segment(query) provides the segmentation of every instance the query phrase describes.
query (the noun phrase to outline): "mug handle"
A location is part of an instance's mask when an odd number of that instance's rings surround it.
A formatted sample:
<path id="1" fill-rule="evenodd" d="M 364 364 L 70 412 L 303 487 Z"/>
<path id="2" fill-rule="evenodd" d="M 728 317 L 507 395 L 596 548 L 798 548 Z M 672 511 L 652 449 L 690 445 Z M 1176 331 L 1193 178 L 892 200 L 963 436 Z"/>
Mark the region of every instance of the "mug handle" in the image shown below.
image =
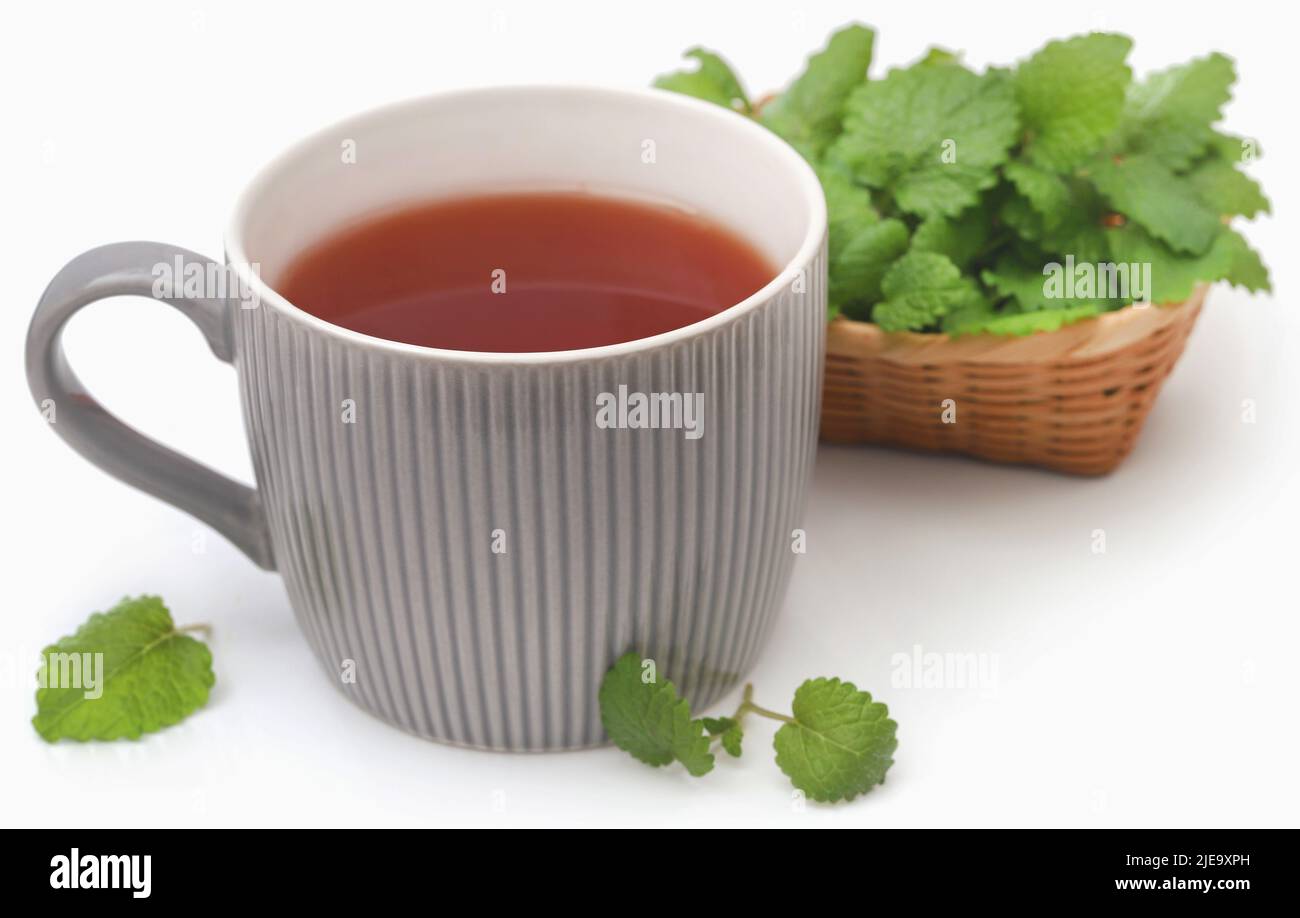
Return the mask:
<path id="1" fill-rule="evenodd" d="M 94 248 L 74 258 L 55 275 L 42 296 L 29 327 L 26 342 L 26 369 L 30 391 L 43 411 L 53 401 L 52 427 L 73 449 L 116 478 L 176 506 L 216 529 L 263 569 L 274 570 L 274 560 L 265 511 L 258 491 L 220 474 L 142 435 L 111 414 L 89 394 L 69 365 L 60 337 L 68 319 L 84 306 L 110 296 L 133 295 L 162 300 L 178 310 L 199 328 L 217 358 L 230 364 L 234 357 L 228 298 L 166 298 L 154 296 L 155 265 L 174 264 L 178 256 L 185 265 L 200 263 L 207 269 L 216 264 L 209 259 L 176 246 L 150 242 L 124 242 Z"/>

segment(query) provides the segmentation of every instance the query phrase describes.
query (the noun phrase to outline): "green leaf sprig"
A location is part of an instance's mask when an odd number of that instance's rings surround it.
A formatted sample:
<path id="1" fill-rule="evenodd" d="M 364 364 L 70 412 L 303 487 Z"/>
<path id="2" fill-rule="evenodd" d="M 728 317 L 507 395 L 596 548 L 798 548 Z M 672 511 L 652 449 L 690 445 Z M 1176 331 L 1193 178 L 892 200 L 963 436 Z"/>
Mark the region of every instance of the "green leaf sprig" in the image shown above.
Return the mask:
<path id="1" fill-rule="evenodd" d="M 757 120 L 785 139 L 815 167 L 826 194 L 829 220 L 830 314 L 874 322 L 888 331 L 1023 334 L 1050 329 L 1134 303 L 1133 296 L 1087 288 L 1049 295 L 1044 283 L 1045 267 L 1065 264 L 1150 265 L 1150 286 L 1143 298 L 1158 304 L 1182 302 L 1201 283 L 1223 280 L 1251 291 L 1271 290 L 1268 270 L 1229 220 L 1271 212 L 1260 186 L 1240 168 L 1259 156 L 1258 144 L 1216 130 L 1236 76 L 1232 60 L 1218 52 L 1135 80 L 1126 61 L 1133 42 L 1119 34 L 1092 33 L 1050 43 L 1012 68 L 969 69 L 953 52 L 933 48 L 915 63 L 869 79 L 876 34 L 864 25 L 852 24 L 836 32 L 785 91 L 764 103 L 752 104 L 730 66 L 713 51 L 692 50 L 700 68 L 660 76 L 654 85 L 714 101 Z"/>
<path id="2" fill-rule="evenodd" d="M 205 704 L 215 680 L 208 646 L 186 632 L 208 630 L 207 625 L 176 626 L 168 609 L 157 596 L 124 599 L 109 611 L 93 614 L 76 632 L 43 649 L 38 675 L 37 712 L 31 721 L 41 737 L 50 742 L 65 738 L 82 741 L 132 739 L 177 723 Z"/>
<path id="3" fill-rule="evenodd" d="M 741 703 L 729 717 L 692 718 L 688 701 L 679 697 L 673 682 L 659 678 L 653 662 L 632 651 L 622 656 L 607 673 L 598 692 L 602 722 L 613 743 L 647 765 L 664 766 L 678 760 L 692 776 L 702 776 L 715 768 L 713 745 L 716 741 L 727 754 L 738 758 L 742 752 L 745 716 L 752 714 L 782 722 L 775 736 L 776 763 L 796 788 L 819 802 L 849 801 L 883 782 L 897 745 L 895 721 L 889 719 L 887 707 L 853 685 L 831 677 L 806 680 L 794 694 L 791 716 L 764 708 L 753 702 L 753 685 L 746 685 Z"/>

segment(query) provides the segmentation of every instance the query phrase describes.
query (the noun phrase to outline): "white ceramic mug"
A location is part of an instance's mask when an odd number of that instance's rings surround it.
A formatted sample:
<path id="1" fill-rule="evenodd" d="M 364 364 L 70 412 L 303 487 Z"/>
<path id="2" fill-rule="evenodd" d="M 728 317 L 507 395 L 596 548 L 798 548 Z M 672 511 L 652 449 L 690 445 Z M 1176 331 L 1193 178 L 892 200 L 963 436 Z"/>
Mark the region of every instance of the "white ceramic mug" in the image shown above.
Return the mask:
<path id="1" fill-rule="evenodd" d="M 55 431 L 104 470 L 209 522 L 263 567 L 281 572 L 300 625 L 333 682 L 364 709 L 421 736 L 480 748 L 530 750 L 584 747 L 603 741 L 596 698 L 600 678 L 616 657 L 632 647 L 653 658 L 695 704 L 706 705 L 733 686 L 755 660 L 785 591 L 816 442 L 826 306 L 825 203 L 816 175 L 790 147 L 750 120 L 716 106 L 665 92 L 529 87 L 455 92 L 398 104 L 352 118 L 299 143 L 261 172 L 240 200 L 225 243 L 231 289 L 197 296 L 157 287 L 161 264 L 223 268 L 193 253 L 157 243 L 120 243 L 75 258 L 52 281 L 36 310 L 27 339 L 27 377 L 37 404 L 57 404 Z M 733 228 L 763 251 L 780 272 L 756 294 L 701 322 L 641 340 L 561 353 L 486 353 L 443 350 L 378 339 L 330 324 L 296 307 L 276 292 L 277 280 L 297 253 L 338 227 L 405 204 L 451 195 L 537 189 L 579 189 L 645 196 L 691 207 Z M 61 327 L 82 305 L 120 293 L 157 297 L 180 309 L 200 327 L 217 357 L 236 366 L 258 487 L 252 490 L 145 438 L 106 412 L 81 386 L 60 348 Z M 704 423 L 695 439 L 676 429 L 610 429 L 596 423 L 598 397 L 625 392 L 702 394 Z"/>

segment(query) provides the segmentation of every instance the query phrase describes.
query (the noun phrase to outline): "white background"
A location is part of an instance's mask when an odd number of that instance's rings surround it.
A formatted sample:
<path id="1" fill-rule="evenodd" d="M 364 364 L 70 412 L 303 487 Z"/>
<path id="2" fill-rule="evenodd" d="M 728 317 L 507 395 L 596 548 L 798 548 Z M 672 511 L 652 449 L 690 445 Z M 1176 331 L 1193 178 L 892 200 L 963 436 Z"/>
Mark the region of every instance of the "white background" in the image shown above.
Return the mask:
<path id="1" fill-rule="evenodd" d="M 675 3 L 305 4 L 295 10 L 264 3 L 170 1 L 146 4 L 7 4 L 3 17 L 0 245 L 6 304 L 0 315 L 4 575 L 0 619 L 0 823 L 22 825 L 510 825 L 1259 825 L 1300 823 L 1297 790 L 1297 400 L 1300 396 L 1293 221 L 1297 207 L 1294 42 L 1270 3 Z M 217 256 L 234 195 L 258 167 L 299 136 L 360 109 L 451 87 L 524 81 L 642 86 L 696 42 L 723 50 L 755 91 L 780 86 L 835 26 L 859 16 L 879 28 L 874 75 L 937 44 L 964 50 L 972 64 L 1012 62 L 1051 38 L 1099 27 L 1132 33 L 1139 73 L 1219 48 L 1239 60 L 1239 85 L 1226 127 L 1259 138 L 1266 156 L 1255 168 L 1280 215 L 1247 228 L 1274 271 L 1275 298 L 1218 288 L 1132 457 L 1102 481 L 868 448 L 822 448 L 806 523 L 810 552 L 799 562 L 780 622 L 753 676 L 760 703 L 781 708 L 804 677 L 836 674 L 876 693 L 899 723 L 900 748 L 887 784 L 851 805 L 797 807 L 771 756 L 769 722 L 752 722 L 745 757 L 702 779 L 642 766 L 616 750 L 521 756 L 461 751 L 412 738 L 359 711 L 330 686 L 295 627 L 282 585 L 191 519 L 106 477 L 48 431 L 27 393 L 20 354 L 28 317 L 46 281 L 72 255 L 106 241 L 151 237 Z M 161 593 L 180 622 L 212 622 L 217 686 L 206 710 L 139 743 L 46 745 L 30 727 L 38 650 L 126 594 Z M 251 475 L 232 370 L 212 359 L 197 332 L 176 313 L 141 299 L 92 306 L 71 325 L 67 341 L 77 371 L 106 403 L 148 433 L 247 480 Z M 989 654 L 998 666 L 994 689 L 909 689 L 892 685 L 892 656 L 923 652 Z M 1092 530 L 1105 529 L 1108 552 L 1092 553 Z M 1243 399 L 1257 403 L 1257 424 L 1242 423 Z"/>

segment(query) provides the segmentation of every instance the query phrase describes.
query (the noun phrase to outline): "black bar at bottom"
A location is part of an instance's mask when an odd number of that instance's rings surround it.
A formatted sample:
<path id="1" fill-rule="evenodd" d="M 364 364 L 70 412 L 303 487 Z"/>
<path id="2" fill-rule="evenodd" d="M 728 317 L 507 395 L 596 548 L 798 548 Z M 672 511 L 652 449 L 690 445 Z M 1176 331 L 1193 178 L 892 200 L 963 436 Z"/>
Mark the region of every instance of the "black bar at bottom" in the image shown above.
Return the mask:
<path id="1" fill-rule="evenodd" d="M 748 893 L 804 886 L 808 896 L 855 899 L 867 910 L 883 891 L 920 896 L 917 903 L 958 902 L 1171 905 L 1177 909 L 1196 902 L 1227 908 L 1293 900 L 1292 854 L 1298 840 L 1292 830 L 915 830 L 764 835 L 749 830 L 737 837 L 642 830 L 620 832 L 609 838 L 571 832 L 563 841 L 530 834 L 447 833 L 340 829 L 282 830 L 121 830 L 34 829 L 8 831 L 0 872 L 6 894 L 76 900 L 81 905 L 154 901 L 205 908 L 291 895 L 297 904 L 336 906 L 409 892 L 478 890 L 479 896 L 539 895 L 558 905 L 568 888 L 587 907 L 613 907 L 621 898 L 651 910 L 658 895 L 667 897 L 661 907 L 682 907 L 682 890 L 714 890 L 713 905 L 728 896 L 717 884 L 739 883 Z"/>

